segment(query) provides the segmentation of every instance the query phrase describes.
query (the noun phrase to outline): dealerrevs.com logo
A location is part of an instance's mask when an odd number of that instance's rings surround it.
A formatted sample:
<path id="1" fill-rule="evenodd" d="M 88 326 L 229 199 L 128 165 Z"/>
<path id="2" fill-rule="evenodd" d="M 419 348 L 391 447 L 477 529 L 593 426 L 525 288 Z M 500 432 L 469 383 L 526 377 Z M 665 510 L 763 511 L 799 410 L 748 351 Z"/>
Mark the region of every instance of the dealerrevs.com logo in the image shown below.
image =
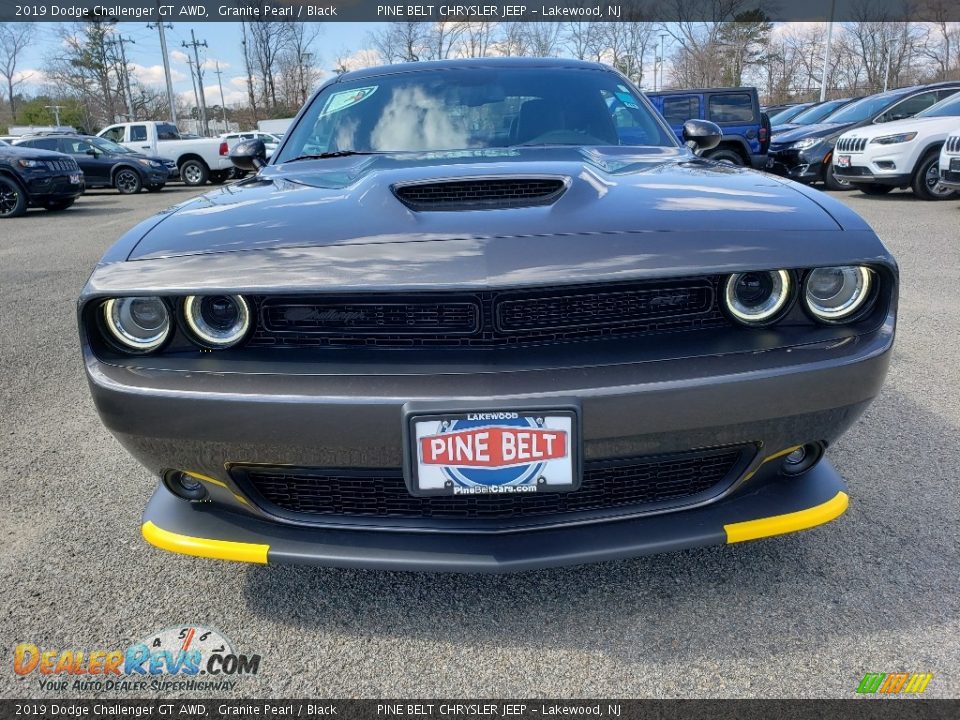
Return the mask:
<path id="1" fill-rule="evenodd" d="M 172 627 L 149 636 L 124 648 L 68 649 L 42 648 L 32 643 L 18 643 L 14 651 L 14 672 L 20 676 L 36 678 L 40 689 L 48 691 L 93 692 L 114 691 L 125 692 L 154 691 L 228 691 L 235 687 L 239 678 L 258 674 L 261 659 L 259 654 L 240 654 L 234 651 L 232 643 L 216 630 L 199 626 Z"/>

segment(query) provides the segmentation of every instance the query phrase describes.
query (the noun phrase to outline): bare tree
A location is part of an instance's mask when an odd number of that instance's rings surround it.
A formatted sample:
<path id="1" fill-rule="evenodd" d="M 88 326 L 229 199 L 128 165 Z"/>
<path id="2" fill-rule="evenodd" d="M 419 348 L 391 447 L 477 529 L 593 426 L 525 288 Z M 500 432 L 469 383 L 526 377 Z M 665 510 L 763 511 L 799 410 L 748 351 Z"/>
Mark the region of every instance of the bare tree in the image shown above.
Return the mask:
<path id="1" fill-rule="evenodd" d="M 951 18 L 956 16 L 951 12 L 956 0 L 926 0 L 925 5 L 930 15 L 930 31 L 921 53 L 934 65 L 933 80 L 960 79 L 960 22 L 950 22 Z"/>
<path id="2" fill-rule="evenodd" d="M 257 21 L 249 23 L 251 52 L 251 61 L 263 83 L 263 97 L 268 108 L 273 112 L 278 108 L 276 75 L 279 56 L 285 47 L 287 39 L 286 23 L 271 21 Z"/>
<path id="3" fill-rule="evenodd" d="M 610 64 L 639 85 L 643 83 L 645 59 L 649 49 L 656 47 L 656 23 L 637 21 L 626 21 L 606 24 L 605 40 Z"/>
<path id="4" fill-rule="evenodd" d="M 602 59 L 603 53 L 606 47 L 605 40 L 607 36 L 607 23 L 595 21 L 579 21 L 567 23 L 565 28 L 564 44 L 567 50 L 576 58 L 580 60 L 590 60 L 598 62 Z"/>
<path id="5" fill-rule="evenodd" d="M 82 102 L 90 124 L 101 124 L 115 121 L 117 114 L 120 85 L 116 59 L 110 49 L 110 39 L 113 29 L 111 24 L 99 21 L 72 23 L 61 27 L 57 54 L 47 58 L 45 69 L 46 75 L 62 96 L 75 98 Z"/>
<path id="6" fill-rule="evenodd" d="M 489 21 L 478 21 L 474 22 L 465 22 L 461 24 L 462 31 L 460 35 L 460 55 L 467 57 L 484 57 L 489 54 L 493 45 L 497 24 Z"/>
<path id="7" fill-rule="evenodd" d="M 393 22 L 369 34 L 369 41 L 379 56 L 387 63 L 421 61 L 427 54 L 426 30 L 424 22 Z"/>
<path id="8" fill-rule="evenodd" d="M 15 92 L 18 86 L 25 81 L 26 77 L 18 77 L 18 65 L 21 59 L 23 51 L 28 47 L 33 38 L 35 26 L 28 23 L 0 23 L 0 76 L 5 80 L 7 88 L 7 95 L 12 119 L 16 119 Z"/>

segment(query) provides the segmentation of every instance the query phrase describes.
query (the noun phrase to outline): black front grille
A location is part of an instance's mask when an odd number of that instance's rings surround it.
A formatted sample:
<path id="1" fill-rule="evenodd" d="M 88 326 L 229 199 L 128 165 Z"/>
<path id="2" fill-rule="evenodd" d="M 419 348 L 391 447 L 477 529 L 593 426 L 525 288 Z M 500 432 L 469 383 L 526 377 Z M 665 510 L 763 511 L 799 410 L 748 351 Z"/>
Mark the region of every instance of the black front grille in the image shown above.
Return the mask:
<path id="1" fill-rule="evenodd" d="M 731 471 L 748 457 L 751 446 L 635 458 L 586 462 L 581 487 L 573 492 L 445 497 L 417 497 L 410 494 L 400 472 L 387 470 L 347 471 L 313 469 L 233 468 L 234 478 L 266 509 L 281 515 L 309 516 L 318 521 L 340 517 L 400 519 L 477 520 L 520 520 L 524 518 L 638 508 L 667 503 L 686 503 L 718 493 L 730 480 Z"/>
<path id="2" fill-rule="evenodd" d="M 717 302 L 718 275 L 700 278 L 537 289 L 448 294 L 426 293 L 412 298 L 407 296 L 258 297 L 260 321 L 248 344 L 252 347 L 444 347 L 489 348 L 571 342 L 727 326 L 728 322 Z"/>
<path id="3" fill-rule="evenodd" d="M 861 166 L 848 166 L 844 167 L 838 166 L 834 166 L 834 174 L 841 176 L 871 176 L 872 174 L 869 168 Z"/>
<path id="4" fill-rule="evenodd" d="M 948 138 L 946 142 L 946 152 L 954 154 L 960 154 L 960 135 L 956 135 Z"/>
<path id="5" fill-rule="evenodd" d="M 836 148 L 837 152 L 862 152 L 865 148 L 868 142 L 866 138 L 840 138 L 837 143 Z"/>
<path id="6" fill-rule="evenodd" d="M 63 158 L 65 159 L 45 160 L 44 163 L 49 170 L 60 172 L 76 172 L 79 168 L 75 161 L 71 158 Z"/>
<path id="7" fill-rule="evenodd" d="M 562 178 L 493 178 L 491 179 L 460 180 L 428 182 L 394 186 L 393 190 L 398 199 L 413 210 L 428 211 L 516 208 L 550 204 L 556 201 L 567 186 Z"/>

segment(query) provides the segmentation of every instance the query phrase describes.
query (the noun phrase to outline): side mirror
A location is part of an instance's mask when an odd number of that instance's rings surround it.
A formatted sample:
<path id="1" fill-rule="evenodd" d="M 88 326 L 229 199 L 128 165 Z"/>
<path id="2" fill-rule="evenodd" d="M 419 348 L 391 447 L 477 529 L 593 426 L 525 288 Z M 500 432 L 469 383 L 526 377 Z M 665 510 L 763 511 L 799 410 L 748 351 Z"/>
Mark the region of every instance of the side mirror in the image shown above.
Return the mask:
<path id="1" fill-rule="evenodd" d="M 86 150 L 86 154 L 95 157 L 97 157 L 99 153 L 96 149 L 91 147 Z"/>
<path id="2" fill-rule="evenodd" d="M 262 167 L 266 164 L 266 149 L 262 140 L 254 139 L 242 141 L 236 145 L 230 153 L 230 158 L 233 164 L 239 169 L 245 171 L 255 171 Z"/>
<path id="3" fill-rule="evenodd" d="M 722 129 L 713 122 L 697 119 L 690 119 L 683 124 L 682 133 L 685 145 L 698 154 L 716 147 L 722 138 Z"/>

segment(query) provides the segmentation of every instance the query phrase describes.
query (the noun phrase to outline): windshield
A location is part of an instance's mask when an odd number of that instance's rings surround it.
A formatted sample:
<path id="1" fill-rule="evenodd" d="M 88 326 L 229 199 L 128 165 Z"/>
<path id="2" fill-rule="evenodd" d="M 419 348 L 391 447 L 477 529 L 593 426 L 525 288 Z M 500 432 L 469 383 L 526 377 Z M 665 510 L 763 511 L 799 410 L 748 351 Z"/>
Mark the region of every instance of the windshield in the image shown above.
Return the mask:
<path id="1" fill-rule="evenodd" d="M 849 101 L 846 100 L 835 100 L 811 107 L 797 115 L 791 122 L 800 125 L 814 124 L 822 120 Z"/>
<path id="2" fill-rule="evenodd" d="M 646 100 L 629 88 L 617 74 L 603 71 L 568 69 L 503 69 L 474 68 L 409 72 L 366 78 L 329 85 L 315 97 L 287 141 L 279 163 L 301 156 L 335 152 L 411 152 L 501 148 L 528 145 L 635 145 L 676 147 L 676 141 Z"/>
<path id="3" fill-rule="evenodd" d="M 960 93 L 950 96 L 916 115 L 915 117 L 941 117 L 960 116 Z"/>
<path id="4" fill-rule="evenodd" d="M 105 152 L 112 153 L 130 154 L 134 152 L 126 147 L 102 137 L 88 137 L 89 142 L 97 148 Z"/>
<path id="5" fill-rule="evenodd" d="M 775 125 L 784 124 L 793 120 L 793 118 L 804 111 L 809 108 L 809 104 L 803 104 L 789 107 L 782 110 L 769 117 L 770 124 Z"/>
<path id="6" fill-rule="evenodd" d="M 899 99 L 902 95 L 876 95 L 854 102 L 838 111 L 829 117 L 829 123 L 853 123 L 869 119 L 880 113 Z"/>

